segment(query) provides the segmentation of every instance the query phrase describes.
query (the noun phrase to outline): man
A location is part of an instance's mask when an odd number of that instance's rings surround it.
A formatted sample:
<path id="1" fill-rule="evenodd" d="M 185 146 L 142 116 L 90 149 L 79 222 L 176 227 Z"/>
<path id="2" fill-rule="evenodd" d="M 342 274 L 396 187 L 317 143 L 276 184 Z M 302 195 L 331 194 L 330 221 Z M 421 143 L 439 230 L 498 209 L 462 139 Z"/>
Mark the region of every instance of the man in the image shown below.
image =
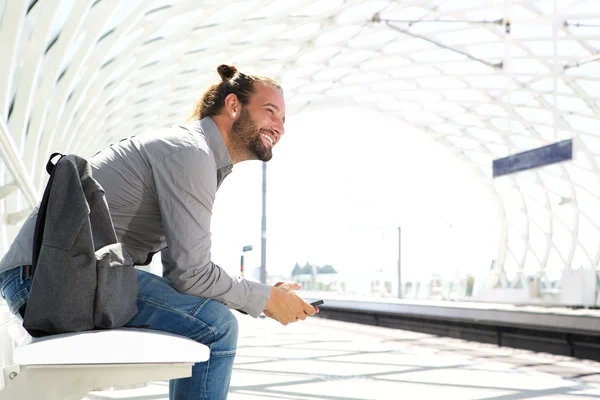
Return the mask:
<path id="1" fill-rule="evenodd" d="M 170 381 L 170 399 L 226 399 L 237 343 L 238 330 L 237 321 L 230 309 L 236 309 L 257 318 L 262 312 L 285 325 L 305 318 L 318 311 L 293 292 L 300 287 L 294 283 L 279 283 L 273 286 L 247 281 L 240 277 L 231 277 L 211 261 L 210 221 L 216 191 L 235 163 L 247 160 L 271 160 L 273 148 L 284 134 L 285 104 L 281 88 L 276 82 L 268 78 L 245 75 L 232 66 L 221 65 L 217 69 L 223 81 L 209 88 L 199 101 L 193 119 L 186 125 L 149 132 L 124 140 L 95 155 L 90 161 L 94 177 L 104 189 L 116 233 L 136 265 L 147 265 L 155 252 L 161 251 L 164 279 L 138 269 L 138 312 L 126 325 L 170 332 L 187 336 L 211 348 L 210 362 L 194 365 L 191 378 Z M 0 263 L 0 289 L 12 312 L 19 315 L 19 311 L 26 303 L 31 285 L 28 269 L 30 263 L 35 211 L 27 220 L 11 247 Z"/>

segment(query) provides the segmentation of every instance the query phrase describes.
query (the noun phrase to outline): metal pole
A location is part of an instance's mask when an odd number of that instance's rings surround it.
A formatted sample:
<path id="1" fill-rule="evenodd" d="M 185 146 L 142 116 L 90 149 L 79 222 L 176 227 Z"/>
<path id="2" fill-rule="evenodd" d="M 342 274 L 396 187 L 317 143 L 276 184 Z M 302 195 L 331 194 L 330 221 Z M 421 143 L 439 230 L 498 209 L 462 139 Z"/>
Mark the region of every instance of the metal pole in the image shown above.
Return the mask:
<path id="1" fill-rule="evenodd" d="M 266 223 L 266 198 L 267 176 L 267 166 L 266 162 L 263 162 L 262 169 L 262 209 L 261 232 L 261 258 L 260 281 L 262 283 L 266 283 L 267 278 L 266 261 L 267 228 Z"/>
<path id="2" fill-rule="evenodd" d="M 244 277 L 244 254 L 241 255 L 240 268 L 240 276 Z"/>
<path id="3" fill-rule="evenodd" d="M 401 227 L 398 227 L 398 298 L 402 298 L 402 288 L 401 269 Z"/>

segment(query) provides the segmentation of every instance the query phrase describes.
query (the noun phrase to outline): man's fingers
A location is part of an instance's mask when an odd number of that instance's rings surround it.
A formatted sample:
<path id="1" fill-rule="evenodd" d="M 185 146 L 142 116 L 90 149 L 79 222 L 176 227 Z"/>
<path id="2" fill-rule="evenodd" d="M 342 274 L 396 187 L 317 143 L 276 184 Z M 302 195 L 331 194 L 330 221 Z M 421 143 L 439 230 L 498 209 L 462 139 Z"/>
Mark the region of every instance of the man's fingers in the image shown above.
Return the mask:
<path id="1" fill-rule="evenodd" d="M 299 283 L 295 282 L 289 282 L 288 285 L 292 290 L 297 290 L 301 289 L 301 285 Z"/>
<path id="2" fill-rule="evenodd" d="M 313 315 L 317 312 L 316 311 L 315 307 L 311 306 L 309 303 L 305 302 L 303 306 L 303 310 L 306 315 Z"/>

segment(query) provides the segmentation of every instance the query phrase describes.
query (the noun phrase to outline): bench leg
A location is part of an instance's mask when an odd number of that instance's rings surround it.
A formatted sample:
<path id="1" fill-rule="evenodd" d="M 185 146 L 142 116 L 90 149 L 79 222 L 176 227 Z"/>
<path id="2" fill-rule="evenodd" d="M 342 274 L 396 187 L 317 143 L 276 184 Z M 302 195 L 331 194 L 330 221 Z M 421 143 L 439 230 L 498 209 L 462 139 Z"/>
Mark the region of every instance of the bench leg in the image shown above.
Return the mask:
<path id="1" fill-rule="evenodd" d="M 174 379 L 191 376 L 191 370 L 192 364 L 124 364 L 120 365 L 77 365 L 55 366 L 21 366 L 21 372 L 0 391 L 0 400 L 80 400 L 90 392 L 96 390 L 100 390 L 114 386 L 132 385 L 155 381 Z"/>

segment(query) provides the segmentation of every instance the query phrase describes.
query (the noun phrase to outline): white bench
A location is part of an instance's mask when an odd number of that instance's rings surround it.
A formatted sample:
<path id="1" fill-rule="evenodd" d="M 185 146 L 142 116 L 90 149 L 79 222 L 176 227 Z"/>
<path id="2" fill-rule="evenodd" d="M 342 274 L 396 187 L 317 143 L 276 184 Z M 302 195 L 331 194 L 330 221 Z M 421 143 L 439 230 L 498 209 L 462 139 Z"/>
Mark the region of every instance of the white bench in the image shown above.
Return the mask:
<path id="1" fill-rule="evenodd" d="M 191 376 L 191 369 L 194 363 L 207 361 L 209 357 L 208 347 L 187 338 L 161 332 L 132 329 L 111 330 L 59 335 L 34 340 L 17 347 L 12 355 L 12 364 L 3 365 L 3 374 L 0 374 L 0 400 L 80 400 L 91 391 L 104 389 L 117 386 L 130 386 L 158 380 L 166 380 Z M 0 334 L 0 340 L 7 340 L 5 335 Z"/>

